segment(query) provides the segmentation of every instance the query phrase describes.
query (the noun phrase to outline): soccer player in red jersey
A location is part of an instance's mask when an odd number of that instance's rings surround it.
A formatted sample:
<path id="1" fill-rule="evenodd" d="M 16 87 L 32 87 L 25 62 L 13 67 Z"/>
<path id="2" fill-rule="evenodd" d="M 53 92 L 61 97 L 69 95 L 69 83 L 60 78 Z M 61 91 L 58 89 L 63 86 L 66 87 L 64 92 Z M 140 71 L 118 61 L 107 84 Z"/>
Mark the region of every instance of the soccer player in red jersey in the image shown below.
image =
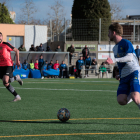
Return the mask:
<path id="1" fill-rule="evenodd" d="M 9 82 L 13 82 L 14 80 L 18 81 L 20 85 L 23 85 L 23 81 L 21 80 L 19 75 L 15 75 L 17 76 L 13 77 L 13 62 L 11 58 L 11 53 L 9 52 L 14 51 L 16 54 L 16 63 L 19 67 L 20 66 L 19 57 L 19 53 L 18 49 L 17 49 L 7 42 L 3 42 L 3 36 L 1 32 L 0 33 L 0 79 L 2 79 L 3 83 L 3 84 L 15 97 L 13 101 L 15 102 L 21 100 L 21 98 L 16 92 L 13 86 L 9 84 L 11 83 Z"/>

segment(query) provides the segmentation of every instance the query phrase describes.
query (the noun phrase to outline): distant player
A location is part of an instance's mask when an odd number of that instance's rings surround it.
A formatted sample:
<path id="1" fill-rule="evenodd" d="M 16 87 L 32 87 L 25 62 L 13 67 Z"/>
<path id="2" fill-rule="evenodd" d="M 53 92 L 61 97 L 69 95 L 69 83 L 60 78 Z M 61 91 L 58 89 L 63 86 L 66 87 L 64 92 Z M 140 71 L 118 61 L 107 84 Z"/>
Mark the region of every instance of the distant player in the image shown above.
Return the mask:
<path id="1" fill-rule="evenodd" d="M 114 46 L 113 50 L 115 59 L 113 60 L 110 58 L 107 59 L 107 61 L 110 65 L 113 62 L 117 62 L 119 73 L 117 69 L 116 68 L 115 75 L 116 79 L 121 81 L 120 82 L 117 92 L 117 100 L 120 105 L 125 105 L 129 103 L 133 100 L 139 108 L 140 110 L 140 69 L 137 57 L 136 56 L 133 46 L 131 42 L 127 40 L 122 38 L 123 32 L 123 27 L 118 23 L 114 23 L 109 26 L 109 33 L 108 35 L 111 41 L 114 41 L 116 45 Z"/>
<path id="2" fill-rule="evenodd" d="M 16 65 L 19 66 L 20 66 L 19 57 L 19 53 L 18 49 L 17 49 L 7 42 L 3 42 L 3 36 L 1 32 L 0 33 L 0 78 L 2 79 L 3 83 L 3 84 L 15 97 L 13 101 L 15 102 L 22 99 L 21 98 L 19 95 L 18 95 L 13 87 L 13 86 L 10 85 L 10 82 L 13 82 L 14 80 L 18 81 L 20 85 L 23 85 L 23 81 L 21 80 L 19 75 L 15 75 L 17 76 L 13 77 L 13 63 L 11 57 L 11 53 L 9 52 L 14 51 L 16 54 Z"/>

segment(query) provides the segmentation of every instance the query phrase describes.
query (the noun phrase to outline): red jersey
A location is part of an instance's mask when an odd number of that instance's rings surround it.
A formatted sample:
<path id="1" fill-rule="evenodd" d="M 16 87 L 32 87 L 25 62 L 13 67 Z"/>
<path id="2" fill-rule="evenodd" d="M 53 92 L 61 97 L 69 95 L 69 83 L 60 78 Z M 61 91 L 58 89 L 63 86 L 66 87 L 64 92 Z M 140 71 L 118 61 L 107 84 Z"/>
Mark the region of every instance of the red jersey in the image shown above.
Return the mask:
<path id="1" fill-rule="evenodd" d="M 4 42 L 0 43 L 0 66 L 13 66 L 13 63 L 11 57 L 11 53 L 9 52 L 13 51 L 14 47 L 10 44 L 7 42 Z"/>
<path id="2" fill-rule="evenodd" d="M 40 69 L 38 67 L 38 63 L 34 63 L 35 70 L 36 69 Z"/>
<path id="3" fill-rule="evenodd" d="M 59 63 L 57 64 L 56 62 L 53 67 L 53 69 L 57 70 L 58 67 L 59 69 Z"/>

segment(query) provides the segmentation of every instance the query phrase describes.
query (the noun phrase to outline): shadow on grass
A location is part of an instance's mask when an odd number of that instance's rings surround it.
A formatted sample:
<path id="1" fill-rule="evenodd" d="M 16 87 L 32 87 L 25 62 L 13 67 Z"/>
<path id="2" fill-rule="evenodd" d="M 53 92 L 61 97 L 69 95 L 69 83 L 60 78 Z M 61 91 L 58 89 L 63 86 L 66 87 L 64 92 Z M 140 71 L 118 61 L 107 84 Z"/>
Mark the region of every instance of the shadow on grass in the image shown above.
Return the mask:
<path id="1" fill-rule="evenodd" d="M 24 120 L 26 121 L 21 121 L 7 120 L 0 120 L 0 122 L 4 122 L 17 123 L 48 123 L 52 124 L 50 123 L 55 124 L 70 124 L 68 125 L 73 124 L 95 124 L 108 125 L 140 125 L 140 124 L 120 124 L 116 123 L 118 124 L 112 123 L 103 123 L 89 122 L 71 122 L 70 120 L 66 122 L 62 122 L 58 120 L 59 121 L 28 121 Z"/>

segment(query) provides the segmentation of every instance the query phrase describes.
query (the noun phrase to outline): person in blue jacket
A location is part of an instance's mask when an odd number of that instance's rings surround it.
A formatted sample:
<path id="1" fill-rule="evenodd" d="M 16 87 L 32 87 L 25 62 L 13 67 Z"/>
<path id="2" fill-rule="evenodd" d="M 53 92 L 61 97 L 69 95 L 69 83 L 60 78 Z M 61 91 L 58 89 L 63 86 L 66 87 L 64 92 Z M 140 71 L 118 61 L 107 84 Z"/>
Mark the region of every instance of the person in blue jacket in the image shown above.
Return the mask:
<path id="1" fill-rule="evenodd" d="M 27 62 L 25 58 L 24 63 L 22 63 L 22 68 L 25 70 L 27 70 L 29 67 Z"/>
<path id="2" fill-rule="evenodd" d="M 47 69 L 53 69 L 53 63 L 52 59 L 48 65 L 47 64 Z"/>
<path id="3" fill-rule="evenodd" d="M 79 60 L 77 60 L 76 64 L 76 68 L 78 72 L 78 77 L 81 77 L 81 71 L 83 67 L 84 63 L 82 55 Z"/>
<path id="4" fill-rule="evenodd" d="M 62 63 L 60 65 L 60 70 L 61 78 L 64 78 L 62 77 L 66 78 L 67 72 L 67 67 L 64 61 L 62 61 Z"/>
<path id="5" fill-rule="evenodd" d="M 15 69 L 19 69 L 19 71 L 22 67 L 22 64 L 21 64 L 19 59 L 20 66 L 15 65 Z"/>
<path id="6" fill-rule="evenodd" d="M 45 62 L 44 63 L 43 55 L 40 55 L 40 60 L 39 58 L 38 64 L 41 75 L 42 75 L 42 69 Z"/>
<path id="7" fill-rule="evenodd" d="M 91 59 L 88 54 L 85 60 L 85 69 L 89 69 L 89 68 L 91 65 Z M 85 76 L 88 77 L 89 77 L 88 72 L 88 70 L 85 70 Z"/>
<path id="8" fill-rule="evenodd" d="M 47 70 L 48 62 L 46 59 L 44 66 L 43 64 L 43 70 Z"/>
<path id="9" fill-rule="evenodd" d="M 136 55 L 138 59 L 139 62 L 140 50 L 138 45 L 137 44 L 135 51 Z"/>

